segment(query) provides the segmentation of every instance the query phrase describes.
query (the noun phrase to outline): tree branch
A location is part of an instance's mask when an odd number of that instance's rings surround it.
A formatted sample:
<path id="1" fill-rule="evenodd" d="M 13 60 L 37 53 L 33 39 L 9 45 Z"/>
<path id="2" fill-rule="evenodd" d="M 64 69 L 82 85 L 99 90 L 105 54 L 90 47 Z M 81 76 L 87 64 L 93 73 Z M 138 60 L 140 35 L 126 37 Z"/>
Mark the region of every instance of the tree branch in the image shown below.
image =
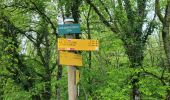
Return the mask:
<path id="1" fill-rule="evenodd" d="M 53 64 L 51 69 L 50 70 L 51 74 L 55 68 L 56 68 L 57 64 L 57 62 Z"/>
<path id="2" fill-rule="evenodd" d="M 157 75 L 147 71 L 142 67 L 142 69 L 144 72 L 144 73 L 152 76 L 156 78 L 161 81 L 163 85 L 165 85 L 167 84 L 163 81 L 168 80 L 170 80 L 162 76 L 161 77 Z"/>
<path id="3" fill-rule="evenodd" d="M 145 16 L 145 12 L 146 4 L 146 0 L 137 0 L 138 10 L 138 14 L 141 20 L 143 20 Z"/>
<path id="4" fill-rule="evenodd" d="M 5 22 L 6 22 L 18 32 L 21 34 L 22 34 L 28 38 L 32 43 L 33 41 L 33 44 L 36 44 L 35 39 L 30 35 L 26 35 L 26 31 L 24 31 L 15 26 L 9 19 L 8 17 L 3 15 L 2 18 Z M 28 30 L 31 31 L 33 30 Z"/>
<path id="5" fill-rule="evenodd" d="M 168 1 L 167 2 L 165 14 L 165 19 L 164 17 L 166 24 L 167 22 L 167 27 L 169 27 L 170 25 L 170 0 Z"/>
<path id="6" fill-rule="evenodd" d="M 30 1 L 34 6 L 38 13 L 43 16 L 48 23 L 50 23 L 55 35 L 57 35 L 58 38 L 58 34 L 56 34 L 56 28 L 54 24 L 53 24 L 51 20 L 45 13 L 40 10 L 42 9 L 39 9 L 37 5 L 31 0 Z"/>
<path id="7" fill-rule="evenodd" d="M 135 13 L 132 9 L 132 8 L 130 0 L 123 0 L 125 4 L 125 8 L 128 20 L 131 27 L 133 27 L 134 21 L 135 21 L 134 18 L 135 17 L 134 14 Z"/>
<path id="8" fill-rule="evenodd" d="M 159 0 L 155 0 L 155 11 L 159 19 L 162 23 L 164 23 L 164 19 L 161 13 L 160 9 L 160 5 Z"/>
<path id="9" fill-rule="evenodd" d="M 151 35 L 151 34 L 154 30 L 154 29 L 156 26 L 155 21 L 154 23 L 156 16 L 156 14 L 155 14 L 153 19 L 152 20 L 149 24 L 145 32 L 143 33 L 145 33 L 143 37 L 142 38 L 142 42 L 145 43 L 149 35 Z"/>
<path id="10" fill-rule="evenodd" d="M 0 74 L 0 77 L 11 78 L 12 78 L 12 75 L 2 74 Z"/>
<path id="11" fill-rule="evenodd" d="M 110 21 L 111 23 L 113 20 L 113 19 L 108 9 L 105 5 L 103 1 L 101 0 L 99 0 L 102 5 L 104 8 L 107 14 L 109 15 Z"/>
<path id="12" fill-rule="evenodd" d="M 96 6 L 90 1 L 92 0 L 86 0 L 86 1 L 94 10 L 98 15 L 100 19 L 103 23 L 105 25 L 109 28 L 110 28 L 112 32 L 119 33 L 118 27 L 117 29 L 115 26 L 111 26 L 111 25 L 100 12 Z"/>

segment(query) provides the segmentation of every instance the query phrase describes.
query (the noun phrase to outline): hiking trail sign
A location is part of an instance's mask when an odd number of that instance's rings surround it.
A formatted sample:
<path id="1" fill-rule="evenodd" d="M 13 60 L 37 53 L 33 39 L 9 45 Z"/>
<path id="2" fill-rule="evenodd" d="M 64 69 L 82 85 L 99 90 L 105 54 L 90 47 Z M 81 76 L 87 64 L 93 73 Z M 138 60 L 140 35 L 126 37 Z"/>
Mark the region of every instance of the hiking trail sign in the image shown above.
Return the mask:
<path id="1" fill-rule="evenodd" d="M 62 35 L 63 33 L 63 35 L 66 34 L 80 34 L 81 32 L 80 28 L 80 24 L 61 24 L 63 25 L 58 25 L 58 34 Z"/>
<path id="2" fill-rule="evenodd" d="M 64 51 L 60 51 L 59 56 L 59 61 L 60 65 L 64 65 L 77 66 L 82 66 L 82 56 L 78 54 L 68 52 Z"/>
<path id="3" fill-rule="evenodd" d="M 99 45 L 98 40 L 91 40 L 77 39 L 70 39 L 58 38 L 58 50 L 65 50 L 70 51 L 68 50 L 73 51 L 94 51 L 99 50 Z"/>

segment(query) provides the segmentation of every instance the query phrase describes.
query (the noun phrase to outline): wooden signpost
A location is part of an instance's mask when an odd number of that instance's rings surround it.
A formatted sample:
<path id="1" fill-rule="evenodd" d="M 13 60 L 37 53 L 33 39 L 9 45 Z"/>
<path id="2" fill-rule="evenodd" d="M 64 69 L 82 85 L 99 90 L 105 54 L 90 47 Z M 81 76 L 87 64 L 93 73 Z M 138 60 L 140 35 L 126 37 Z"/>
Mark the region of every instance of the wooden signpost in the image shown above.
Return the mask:
<path id="1" fill-rule="evenodd" d="M 98 40 L 89 40 L 79 39 L 75 39 L 75 34 L 77 34 L 81 33 L 80 30 L 80 24 L 73 24 L 74 20 L 72 19 L 66 19 L 65 22 L 65 24 L 61 25 L 58 26 L 58 34 L 61 35 L 65 34 L 66 38 L 58 38 L 58 42 L 57 47 L 59 51 L 59 64 L 63 65 L 67 65 L 68 73 L 68 88 L 69 100 L 76 100 L 77 96 L 77 85 L 80 79 L 80 71 L 75 67 L 79 66 L 82 66 L 82 56 L 80 54 L 76 54 L 75 51 L 94 51 L 99 50 L 99 45 Z M 79 96 L 79 92 L 78 90 L 78 94 Z"/>
<path id="2" fill-rule="evenodd" d="M 69 100 L 76 100 L 77 96 L 77 92 L 76 77 L 76 68 L 77 67 L 68 65 L 67 67 L 68 73 L 68 92 Z M 67 37 L 65 38 L 73 39 L 71 38 L 75 38 L 75 34 L 71 34 L 70 32 L 75 32 L 74 31 L 74 29 L 75 29 L 77 28 L 72 28 L 73 30 L 73 31 L 69 31 L 69 32 L 67 31 L 69 34 L 65 36 Z M 66 18 L 64 22 L 66 26 L 67 23 L 69 26 L 69 24 L 73 24 L 74 20 L 73 18 L 68 18 L 67 20 Z M 73 53 L 75 52 L 71 52 L 69 53 Z M 67 30 L 67 28 L 63 28 L 66 29 Z M 64 31 L 63 33 L 65 34 Z M 62 29 L 61 27 L 60 29 Z"/>
<path id="3" fill-rule="evenodd" d="M 86 51 L 94 51 L 99 50 L 99 45 L 98 40 L 91 40 L 77 39 L 69 39 L 59 38 L 58 41 L 58 50 L 71 50 L 72 51 L 77 50 L 81 51 L 79 50 L 83 51 L 81 50 Z"/>

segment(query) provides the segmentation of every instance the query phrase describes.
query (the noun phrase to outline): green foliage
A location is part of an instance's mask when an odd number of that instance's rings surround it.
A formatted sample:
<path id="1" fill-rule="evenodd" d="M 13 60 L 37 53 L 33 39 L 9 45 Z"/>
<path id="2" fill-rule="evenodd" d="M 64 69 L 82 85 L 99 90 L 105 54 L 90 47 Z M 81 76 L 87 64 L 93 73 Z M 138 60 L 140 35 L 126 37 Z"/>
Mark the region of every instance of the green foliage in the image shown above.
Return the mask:
<path id="1" fill-rule="evenodd" d="M 0 7 L 1 8 L 0 15 L 0 100 L 18 100 L 20 99 L 29 100 L 35 97 L 41 99 L 57 99 L 56 90 L 59 86 L 60 92 L 61 100 L 68 100 L 68 93 L 67 70 L 66 66 L 63 66 L 61 80 L 57 79 L 58 68 L 56 59 L 58 59 L 58 54 L 56 48 L 57 42 L 56 44 L 57 16 L 59 15 L 70 16 L 71 8 L 75 3 L 81 4 L 79 13 L 81 18 L 81 26 L 82 34 L 80 38 L 87 39 L 89 34 L 86 33 L 90 32 L 91 39 L 98 39 L 100 47 L 99 51 L 91 52 L 91 61 L 89 58 L 89 52 L 82 52 L 83 60 L 83 66 L 79 68 L 81 75 L 79 86 L 80 88 L 80 94 L 78 99 L 83 100 L 131 100 L 132 79 L 138 78 L 139 82 L 135 84 L 140 87 L 139 88 L 141 94 L 141 98 L 144 99 L 158 100 L 166 98 L 167 90 L 170 90 L 169 83 L 169 72 L 166 70 L 167 66 L 166 58 L 162 43 L 161 37 L 159 36 L 160 26 L 158 20 L 151 21 L 148 17 L 144 17 L 143 21 L 143 26 L 140 26 L 141 22 L 140 18 L 137 14 L 137 1 L 133 0 L 130 0 L 131 2 L 133 13 L 131 12 L 127 13 L 124 5 L 118 4 L 126 0 L 97 0 L 92 2 L 100 11 L 100 12 L 111 25 L 111 27 L 117 26 L 120 31 L 120 33 L 113 32 L 100 21 L 101 19 L 89 5 L 84 1 L 75 2 L 77 0 L 61 0 L 57 1 L 53 0 L 11 0 L 13 1 L 0 0 Z M 156 31 L 150 36 L 148 38 L 144 44 L 140 44 L 143 37 L 146 33 L 145 29 L 147 29 L 150 22 Z M 146 0 L 147 1 L 145 13 L 152 12 L 154 11 L 154 1 Z M 161 10 L 164 10 L 167 0 L 161 0 Z M 131 68 L 132 64 L 136 66 L 141 62 L 140 68 Z M 143 60 L 137 58 L 138 54 L 144 56 Z M 131 27 L 130 20 L 132 18 L 133 25 Z M 109 12 L 105 11 L 107 7 Z M 131 17 L 127 17 L 129 13 Z M 131 55 L 127 53 L 131 51 Z M 136 74 L 140 74 L 139 78 Z M 50 96 L 46 95 L 50 92 Z M 87 27 L 90 27 L 89 31 Z M 133 33 L 138 33 L 137 35 Z M 133 59 L 135 59 L 133 63 Z"/>

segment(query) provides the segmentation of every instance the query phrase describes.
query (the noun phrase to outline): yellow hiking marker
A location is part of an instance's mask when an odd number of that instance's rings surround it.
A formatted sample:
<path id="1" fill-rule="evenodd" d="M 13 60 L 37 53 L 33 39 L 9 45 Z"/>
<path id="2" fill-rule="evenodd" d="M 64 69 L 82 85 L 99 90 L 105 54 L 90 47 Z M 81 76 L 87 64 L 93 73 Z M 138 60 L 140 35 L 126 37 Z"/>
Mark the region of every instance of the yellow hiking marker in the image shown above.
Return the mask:
<path id="1" fill-rule="evenodd" d="M 99 45 L 98 40 L 91 40 L 77 39 L 69 39 L 59 38 L 58 41 L 58 50 L 72 50 L 72 51 L 76 50 L 80 50 L 83 51 L 81 50 L 88 51 L 94 51 L 99 50 Z"/>
<path id="2" fill-rule="evenodd" d="M 76 84 L 78 84 L 80 80 L 80 71 L 78 70 L 76 70 Z"/>
<path id="3" fill-rule="evenodd" d="M 68 52 L 60 51 L 59 56 L 59 61 L 60 65 L 64 65 L 77 66 L 82 66 L 82 56 L 78 54 Z"/>

